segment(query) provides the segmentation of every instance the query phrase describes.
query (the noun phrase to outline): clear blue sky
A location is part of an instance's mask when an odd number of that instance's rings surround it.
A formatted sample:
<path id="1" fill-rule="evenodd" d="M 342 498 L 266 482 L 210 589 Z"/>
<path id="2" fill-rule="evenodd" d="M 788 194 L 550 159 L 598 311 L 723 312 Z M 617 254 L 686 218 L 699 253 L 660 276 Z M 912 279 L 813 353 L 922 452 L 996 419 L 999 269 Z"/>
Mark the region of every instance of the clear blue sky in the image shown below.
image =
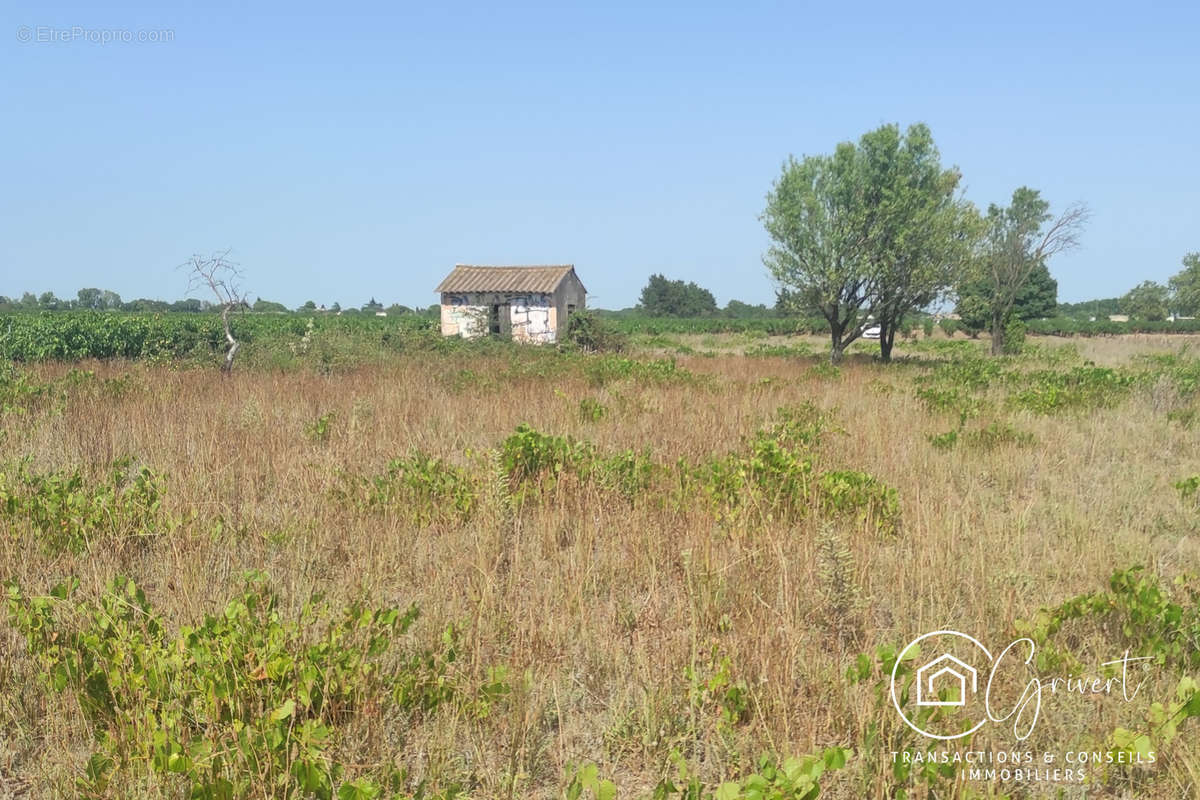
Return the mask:
<path id="1" fill-rule="evenodd" d="M 569 5 L 334 3 L 63 4 L 23 0 L 7 3 L 0 38 L 0 147 L 5 159 L 0 200 L 0 295 L 49 290 L 71 298 L 81 286 L 111 288 L 125 297 L 181 298 L 187 280 L 173 268 L 193 252 L 230 247 L 246 271 L 249 294 L 286 303 L 436 302 L 432 289 L 454 263 L 575 263 L 595 306 L 631 306 L 650 272 L 699 282 L 725 301 L 773 302 L 773 289 L 760 260 L 767 240 L 756 217 L 785 156 L 826 152 L 884 122 L 929 123 L 946 162 L 959 165 L 975 203 L 1004 202 L 1018 184 L 1038 187 L 1056 208 L 1081 199 L 1095 211 L 1081 250 L 1050 264 L 1064 301 L 1116 295 L 1143 279 L 1166 280 L 1188 250 L 1200 250 L 1200 11 L 1196 4 L 1000 3 L 737 3 L 660 6 L 607 2 L 584 9 Z M 172 32 L 169 43 L 38 41 L 39 28 Z"/>

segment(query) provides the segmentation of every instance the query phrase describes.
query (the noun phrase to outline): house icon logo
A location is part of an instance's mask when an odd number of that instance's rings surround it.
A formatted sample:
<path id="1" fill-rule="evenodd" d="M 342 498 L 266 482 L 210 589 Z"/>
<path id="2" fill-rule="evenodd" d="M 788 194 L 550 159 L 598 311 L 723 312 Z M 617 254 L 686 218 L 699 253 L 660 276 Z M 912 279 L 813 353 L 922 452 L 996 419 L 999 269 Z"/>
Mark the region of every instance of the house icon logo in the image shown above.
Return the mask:
<path id="1" fill-rule="evenodd" d="M 912 641 L 898 653 L 892 669 L 890 693 L 893 706 L 908 726 L 918 733 L 929 738 L 946 741 L 967 737 L 978 730 L 988 721 L 986 700 L 979 691 L 979 671 L 987 673 L 994 659 L 990 651 L 974 637 L 957 631 L 945 629 L 923 634 Z"/>
<path id="2" fill-rule="evenodd" d="M 978 687 L 978 674 L 976 669 L 953 655 L 946 653 L 924 664 L 916 672 L 916 702 L 918 706 L 965 706 L 968 698 L 968 688 L 971 695 L 976 694 Z M 940 692 L 948 688 L 957 694 L 946 700 L 940 699 Z"/>

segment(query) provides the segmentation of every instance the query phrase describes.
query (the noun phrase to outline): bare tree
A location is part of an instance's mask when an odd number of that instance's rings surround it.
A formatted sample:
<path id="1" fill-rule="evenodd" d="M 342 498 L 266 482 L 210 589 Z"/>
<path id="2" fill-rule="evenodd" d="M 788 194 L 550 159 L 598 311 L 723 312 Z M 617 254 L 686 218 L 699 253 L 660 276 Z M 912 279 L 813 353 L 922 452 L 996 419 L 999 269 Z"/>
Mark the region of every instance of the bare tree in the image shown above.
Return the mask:
<path id="1" fill-rule="evenodd" d="M 230 374 L 240 344 L 233 335 L 230 323 L 230 316 L 234 311 L 250 307 L 239 285 L 242 273 L 239 267 L 228 259 L 230 249 L 207 256 L 196 254 L 178 268 L 187 270 L 189 277 L 188 293 L 205 286 L 212 292 L 221 311 L 223 328 L 228 347 L 222 367 L 222 374 Z"/>
<path id="2" fill-rule="evenodd" d="M 1016 300 L 1035 268 L 1057 254 L 1078 247 L 1082 233 L 1090 217 L 1090 210 L 1082 202 L 1070 206 L 1056 218 L 1049 213 L 1049 205 L 1035 190 L 1023 186 L 1014 192 L 1011 204 L 1006 209 L 993 205 L 989 207 L 986 221 L 987 235 L 982 259 L 993 290 L 988 309 L 990 315 L 993 355 L 1003 352 L 1004 326 Z"/>

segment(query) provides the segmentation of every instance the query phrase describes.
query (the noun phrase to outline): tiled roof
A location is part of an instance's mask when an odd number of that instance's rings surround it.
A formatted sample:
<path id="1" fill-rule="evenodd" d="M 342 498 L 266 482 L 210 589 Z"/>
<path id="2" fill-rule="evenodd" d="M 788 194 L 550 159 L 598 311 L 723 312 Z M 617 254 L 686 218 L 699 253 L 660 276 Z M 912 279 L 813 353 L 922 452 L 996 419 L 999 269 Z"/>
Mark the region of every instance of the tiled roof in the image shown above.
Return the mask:
<path id="1" fill-rule="evenodd" d="M 573 273 L 573 265 L 517 266 L 485 266 L 460 264 L 435 288 L 436 292 L 524 292 L 553 293 L 567 275 Z"/>

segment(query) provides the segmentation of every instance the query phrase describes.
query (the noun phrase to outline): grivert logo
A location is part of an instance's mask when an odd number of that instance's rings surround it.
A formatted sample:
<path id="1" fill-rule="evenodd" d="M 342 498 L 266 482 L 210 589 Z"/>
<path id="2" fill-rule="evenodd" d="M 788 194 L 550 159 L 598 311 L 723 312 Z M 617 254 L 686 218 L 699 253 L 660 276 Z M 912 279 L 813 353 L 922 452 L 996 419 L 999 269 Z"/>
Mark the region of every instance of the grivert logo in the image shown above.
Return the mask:
<path id="1" fill-rule="evenodd" d="M 967 634 L 947 628 L 919 635 L 898 653 L 891 675 L 890 693 L 893 706 L 908 726 L 927 738 L 948 741 L 970 736 L 988 723 L 1010 722 L 1016 740 L 1025 740 L 1034 732 L 1046 694 L 1113 694 L 1118 691 L 1125 701 L 1131 701 L 1143 684 L 1130 676 L 1130 665 L 1148 661 L 1150 657 L 1130 657 L 1128 650 L 1121 658 L 1102 662 L 1107 676 L 1076 676 L 1043 678 L 1035 673 L 1036 642 L 1028 638 L 1017 638 L 995 656 L 981 641 Z M 911 663 L 913 670 L 901 669 Z M 916 698 L 911 708 L 907 701 Z"/>

